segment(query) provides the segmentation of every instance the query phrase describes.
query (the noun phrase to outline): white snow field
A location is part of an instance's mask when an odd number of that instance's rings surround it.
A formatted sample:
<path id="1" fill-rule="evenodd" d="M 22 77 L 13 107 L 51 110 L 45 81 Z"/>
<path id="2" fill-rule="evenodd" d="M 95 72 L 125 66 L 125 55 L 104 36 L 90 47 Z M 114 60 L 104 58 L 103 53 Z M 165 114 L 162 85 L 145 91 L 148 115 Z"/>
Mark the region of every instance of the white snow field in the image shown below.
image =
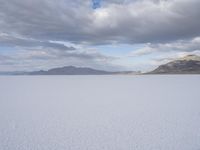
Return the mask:
<path id="1" fill-rule="evenodd" d="M 175 75 L 169 76 L 162 75 L 150 76 L 117 76 L 0 76 L 0 150 L 200 150 L 200 76 L 196 75 L 185 75 L 179 76 Z"/>

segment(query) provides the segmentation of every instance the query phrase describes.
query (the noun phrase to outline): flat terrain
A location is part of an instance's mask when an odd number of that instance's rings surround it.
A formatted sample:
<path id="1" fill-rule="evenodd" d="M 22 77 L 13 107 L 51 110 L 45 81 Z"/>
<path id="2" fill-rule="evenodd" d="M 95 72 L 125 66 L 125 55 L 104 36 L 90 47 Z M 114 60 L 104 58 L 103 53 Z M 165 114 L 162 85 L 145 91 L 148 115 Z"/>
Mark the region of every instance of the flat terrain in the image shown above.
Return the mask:
<path id="1" fill-rule="evenodd" d="M 0 76 L 0 149 L 3 150 L 200 150 L 200 76 L 196 75 L 190 75 L 150 76 Z"/>

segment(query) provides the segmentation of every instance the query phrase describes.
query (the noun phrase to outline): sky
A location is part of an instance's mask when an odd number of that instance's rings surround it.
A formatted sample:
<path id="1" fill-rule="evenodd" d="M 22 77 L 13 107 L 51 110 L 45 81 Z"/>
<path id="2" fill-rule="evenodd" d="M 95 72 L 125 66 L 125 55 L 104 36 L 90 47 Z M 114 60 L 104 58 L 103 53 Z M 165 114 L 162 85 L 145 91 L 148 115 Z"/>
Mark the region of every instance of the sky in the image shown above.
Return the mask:
<path id="1" fill-rule="evenodd" d="M 72 0 L 0 0 L 0 71 L 21 71 L 46 70 L 51 68 L 71 65 L 81 67 L 88 67 L 105 70 L 132 70 L 145 72 L 153 69 L 162 64 L 174 59 L 190 54 L 200 55 L 200 0 Z"/>

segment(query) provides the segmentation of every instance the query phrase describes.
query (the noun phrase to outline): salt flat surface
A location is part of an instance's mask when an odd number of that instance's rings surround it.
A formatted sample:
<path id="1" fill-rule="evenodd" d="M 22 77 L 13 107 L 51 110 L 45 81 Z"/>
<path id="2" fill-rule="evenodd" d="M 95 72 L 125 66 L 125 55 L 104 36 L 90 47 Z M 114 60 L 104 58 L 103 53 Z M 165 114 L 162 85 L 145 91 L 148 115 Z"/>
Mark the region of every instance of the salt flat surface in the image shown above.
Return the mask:
<path id="1" fill-rule="evenodd" d="M 200 76 L 194 76 L 184 75 L 182 76 L 6 76 L 0 76 L 0 150 L 200 150 Z"/>

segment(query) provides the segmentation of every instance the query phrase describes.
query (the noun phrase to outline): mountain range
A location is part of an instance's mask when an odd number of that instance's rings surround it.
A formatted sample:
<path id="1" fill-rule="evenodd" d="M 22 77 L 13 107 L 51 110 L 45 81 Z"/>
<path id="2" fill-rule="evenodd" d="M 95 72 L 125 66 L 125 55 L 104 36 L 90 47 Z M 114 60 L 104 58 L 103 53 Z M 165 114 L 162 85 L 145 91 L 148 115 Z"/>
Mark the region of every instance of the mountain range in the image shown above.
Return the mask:
<path id="1" fill-rule="evenodd" d="M 84 67 L 67 66 L 63 67 L 50 69 L 45 71 L 45 70 L 36 71 L 28 72 L 0 72 L 0 75 L 110 75 L 127 74 L 138 74 L 141 72 L 129 71 L 119 71 L 115 72 L 109 71 L 100 70 Z"/>

